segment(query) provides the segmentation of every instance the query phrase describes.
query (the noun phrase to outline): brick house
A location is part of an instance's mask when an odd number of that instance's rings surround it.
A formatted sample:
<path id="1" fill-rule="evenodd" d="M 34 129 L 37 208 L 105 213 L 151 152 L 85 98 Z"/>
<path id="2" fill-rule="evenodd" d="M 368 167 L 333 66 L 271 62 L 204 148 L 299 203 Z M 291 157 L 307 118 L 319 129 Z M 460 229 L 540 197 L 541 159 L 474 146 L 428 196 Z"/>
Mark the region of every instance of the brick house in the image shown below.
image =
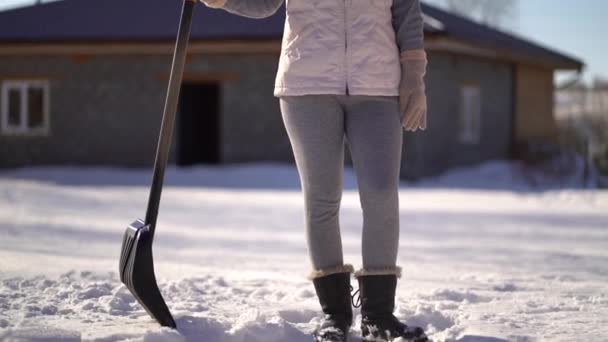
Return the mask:
<path id="1" fill-rule="evenodd" d="M 79 165 L 150 166 L 153 161 L 181 2 L 162 0 L 64 0 L 0 12 L 0 167 L 17 167 L 27 165 Z M 404 132 L 402 177 L 409 179 L 440 173 L 451 167 L 474 164 L 485 160 L 511 158 L 518 144 L 537 141 L 556 141 L 556 127 L 553 115 L 553 75 L 556 70 L 582 70 L 581 61 L 515 36 L 484 26 L 423 3 L 426 49 L 429 55 L 428 73 L 426 77 L 429 108 L 426 131 Z M 261 161 L 293 162 L 292 152 L 281 118 L 278 101 L 272 94 L 280 49 L 285 11 L 283 7 L 272 17 L 259 20 L 244 18 L 200 5 L 195 12 L 192 34 L 170 162 L 180 165 Z"/>

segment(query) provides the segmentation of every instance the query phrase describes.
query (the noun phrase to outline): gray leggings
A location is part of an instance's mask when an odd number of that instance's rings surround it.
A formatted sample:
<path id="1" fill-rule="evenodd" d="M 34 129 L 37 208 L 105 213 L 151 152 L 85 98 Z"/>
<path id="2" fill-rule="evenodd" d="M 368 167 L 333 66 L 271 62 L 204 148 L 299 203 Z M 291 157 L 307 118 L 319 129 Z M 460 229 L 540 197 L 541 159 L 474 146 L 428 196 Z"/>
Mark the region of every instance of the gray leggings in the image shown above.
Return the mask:
<path id="1" fill-rule="evenodd" d="M 344 164 L 344 138 L 348 142 L 358 186 L 361 206 L 363 211 L 362 250 L 363 269 L 395 269 L 399 241 L 398 191 L 403 131 L 399 118 L 398 96 L 334 95 L 305 95 L 301 96 L 284 96 L 280 98 L 281 113 L 291 144 L 300 178 L 304 199 L 307 244 L 312 266 L 315 270 L 331 269 L 344 264 L 339 224 L 339 210 L 342 193 L 342 176 Z"/>

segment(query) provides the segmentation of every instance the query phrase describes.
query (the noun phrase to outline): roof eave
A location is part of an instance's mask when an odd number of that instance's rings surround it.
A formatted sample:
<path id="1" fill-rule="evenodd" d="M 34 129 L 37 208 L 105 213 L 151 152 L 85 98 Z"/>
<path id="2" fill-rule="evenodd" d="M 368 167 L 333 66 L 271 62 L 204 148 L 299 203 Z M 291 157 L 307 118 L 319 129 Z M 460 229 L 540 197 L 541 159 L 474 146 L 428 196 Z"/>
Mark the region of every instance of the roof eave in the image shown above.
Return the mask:
<path id="1" fill-rule="evenodd" d="M 429 51 L 447 52 L 470 56 L 492 59 L 502 60 L 510 62 L 533 65 L 556 70 L 574 70 L 581 71 L 584 67 L 584 63 L 577 60 L 566 57 L 551 58 L 547 57 L 540 58 L 526 54 L 504 49 L 499 49 L 492 47 L 486 47 L 469 43 L 467 41 L 456 39 L 445 34 L 433 34 L 426 37 L 425 44 L 425 48 Z"/>

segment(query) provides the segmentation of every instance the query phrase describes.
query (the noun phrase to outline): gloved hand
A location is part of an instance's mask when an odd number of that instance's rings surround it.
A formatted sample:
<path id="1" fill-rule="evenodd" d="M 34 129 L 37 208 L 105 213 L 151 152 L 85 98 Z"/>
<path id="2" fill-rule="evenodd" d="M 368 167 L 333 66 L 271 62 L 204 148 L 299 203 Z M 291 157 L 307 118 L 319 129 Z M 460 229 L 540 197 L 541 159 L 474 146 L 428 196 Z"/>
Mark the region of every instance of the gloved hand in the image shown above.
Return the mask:
<path id="1" fill-rule="evenodd" d="M 200 0 L 202 3 L 208 7 L 213 8 L 222 8 L 226 2 L 228 0 Z"/>
<path id="2" fill-rule="evenodd" d="M 401 121 L 402 125 L 406 131 L 414 131 L 419 128 L 422 130 L 426 129 L 426 124 L 427 102 L 426 98 L 424 76 L 426 73 L 427 60 L 426 53 L 423 49 L 416 49 L 402 52 L 400 58 L 402 69 L 402 75 L 399 88 L 400 106 Z"/>

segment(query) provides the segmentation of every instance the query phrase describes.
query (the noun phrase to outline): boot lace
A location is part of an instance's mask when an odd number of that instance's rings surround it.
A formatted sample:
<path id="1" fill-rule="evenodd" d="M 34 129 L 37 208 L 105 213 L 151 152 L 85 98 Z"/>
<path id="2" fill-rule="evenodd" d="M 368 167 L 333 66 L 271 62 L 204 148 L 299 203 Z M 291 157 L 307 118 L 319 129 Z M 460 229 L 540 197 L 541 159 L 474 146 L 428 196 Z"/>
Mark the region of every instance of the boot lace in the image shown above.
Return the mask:
<path id="1" fill-rule="evenodd" d="M 361 306 L 360 289 L 357 289 L 351 296 L 351 302 L 354 307 L 357 308 Z M 350 289 L 351 293 L 354 289 L 351 284 Z M 356 303 L 354 300 L 355 296 L 357 296 L 357 298 Z"/>

